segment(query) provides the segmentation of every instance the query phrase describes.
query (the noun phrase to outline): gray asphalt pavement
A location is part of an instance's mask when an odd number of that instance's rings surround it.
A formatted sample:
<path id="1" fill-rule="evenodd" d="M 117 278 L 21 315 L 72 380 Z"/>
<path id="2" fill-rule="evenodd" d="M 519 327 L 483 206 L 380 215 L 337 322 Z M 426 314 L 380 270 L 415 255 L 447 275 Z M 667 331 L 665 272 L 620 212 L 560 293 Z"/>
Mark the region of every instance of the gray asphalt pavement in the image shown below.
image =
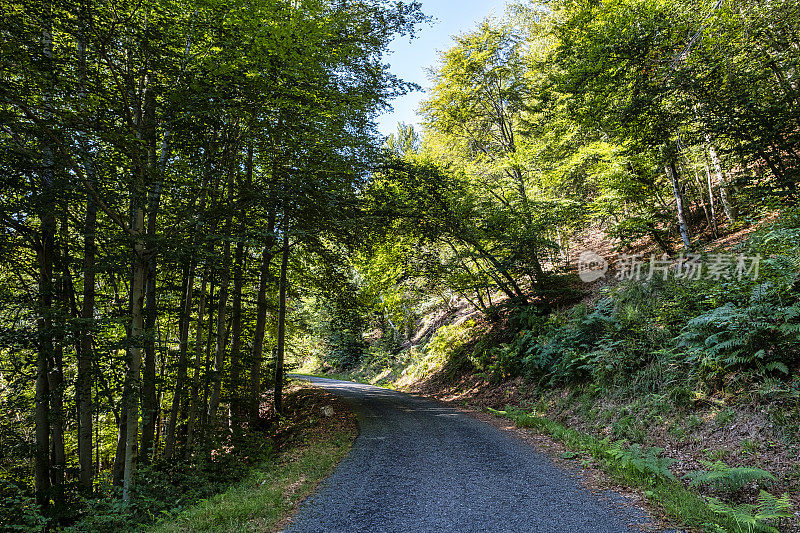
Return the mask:
<path id="1" fill-rule="evenodd" d="M 648 521 L 642 512 L 626 504 L 623 497 L 612 492 L 594 493 L 582 488 L 577 475 L 559 467 L 525 442 L 447 406 L 411 395 L 362 384 L 311 377 L 302 377 L 348 400 L 359 415 L 360 433 L 351 451 L 314 495 L 304 502 L 286 532 L 340 532 L 355 533 L 378 532 L 535 532 L 557 533 L 608 532 L 622 533 L 643 531 L 635 525 Z"/>

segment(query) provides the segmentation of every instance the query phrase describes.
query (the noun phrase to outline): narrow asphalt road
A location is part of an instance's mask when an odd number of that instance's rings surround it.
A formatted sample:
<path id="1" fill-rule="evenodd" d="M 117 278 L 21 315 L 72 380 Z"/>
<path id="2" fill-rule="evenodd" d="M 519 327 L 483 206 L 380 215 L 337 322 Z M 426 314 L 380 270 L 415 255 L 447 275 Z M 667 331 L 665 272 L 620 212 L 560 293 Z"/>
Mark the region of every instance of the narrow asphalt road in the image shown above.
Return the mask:
<path id="1" fill-rule="evenodd" d="M 489 425 L 441 404 L 411 395 L 367 385 L 296 375 L 350 401 L 358 414 L 360 433 L 349 454 L 313 496 L 304 502 L 286 532 L 339 532 L 356 533 L 379 532 L 535 532 L 558 533 L 609 532 L 622 533 L 643 531 L 635 525 L 648 521 L 643 513 L 626 504 L 622 496 L 609 492 L 599 494 L 583 489 L 576 475 L 556 466 L 550 459 L 527 444 Z"/>

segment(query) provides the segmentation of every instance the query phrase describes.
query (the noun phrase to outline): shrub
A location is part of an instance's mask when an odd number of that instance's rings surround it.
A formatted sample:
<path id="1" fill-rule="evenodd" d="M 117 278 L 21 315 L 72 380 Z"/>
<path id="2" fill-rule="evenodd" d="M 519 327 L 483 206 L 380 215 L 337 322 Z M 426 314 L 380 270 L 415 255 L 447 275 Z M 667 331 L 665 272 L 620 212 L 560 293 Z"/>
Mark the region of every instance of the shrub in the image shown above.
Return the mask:
<path id="1" fill-rule="evenodd" d="M 0 517 L 2 517 L 2 527 L 0 527 L 3 531 L 37 531 L 44 530 L 47 523 L 33 497 L 22 487 L 5 478 L 0 478 Z"/>

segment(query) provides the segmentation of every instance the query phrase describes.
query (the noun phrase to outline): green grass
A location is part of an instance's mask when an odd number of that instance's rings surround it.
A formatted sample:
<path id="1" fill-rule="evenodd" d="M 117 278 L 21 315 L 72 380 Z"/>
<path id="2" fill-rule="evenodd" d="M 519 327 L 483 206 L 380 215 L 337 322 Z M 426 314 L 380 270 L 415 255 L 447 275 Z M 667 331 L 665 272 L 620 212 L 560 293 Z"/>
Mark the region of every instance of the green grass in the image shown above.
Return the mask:
<path id="1" fill-rule="evenodd" d="M 233 486 L 223 493 L 202 501 L 177 515 L 164 520 L 150 530 L 154 533 L 193 532 L 212 532 L 216 533 L 258 531 L 274 531 L 281 522 L 292 515 L 298 503 L 313 491 L 317 484 L 328 475 L 348 452 L 355 436 L 355 431 L 338 429 L 313 440 L 301 448 L 294 448 L 284 453 L 275 461 L 269 461 L 254 469 L 246 479 Z"/>
<path id="2" fill-rule="evenodd" d="M 577 458 L 587 455 L 595 460 L 596 464 L 618 481 L 631 486 L 643 489 L 649 500 L 659 506 L 667 516 L 671 517 L 686 526 L 708 531 L 722 531 L 737 532 L 746 530 L 726 516 L 715 512 L 704 497 L 684 486 L 681 482 L 659 472 L 662 466 L 657 457 L 644 457 L 635 449 L 622 450 L 619 445 L 570 428 L 544 417 L 508 406 L 505 411 L 489 409 L 493 414 L 513 420 L 520 427 L 532 428 L 549 435 L 564 443 L 573 453 L 564 454 L 564 458 Z"/>

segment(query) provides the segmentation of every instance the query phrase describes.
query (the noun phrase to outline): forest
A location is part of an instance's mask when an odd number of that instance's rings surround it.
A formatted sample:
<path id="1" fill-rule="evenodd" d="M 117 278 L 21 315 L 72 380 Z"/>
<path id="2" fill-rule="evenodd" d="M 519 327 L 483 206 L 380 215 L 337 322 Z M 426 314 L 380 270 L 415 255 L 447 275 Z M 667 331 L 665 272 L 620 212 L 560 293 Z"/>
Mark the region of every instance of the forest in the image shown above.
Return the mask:
<path id="1" fill-rule="evenodd" d="M 393 39 L 410 37 L 429 20 L 420 2 L 321 0 L 2 1 L 0 58 L 0 530 L 77 531 L 137 530 L 221 490 L 226 478 L 244 476 L 252 458 L 273 454 L 273 434 L 288 419 L 285 389 L 292 369 L 346 373 L 352 378 L 422 380 L 441 391 L 464 376 L 474 376 L 487 391 L 526 384 L 545 413 L 562 391 L 577 402 L 616 401 L 611 432 L 623 455 L 650 443 L 644 411 L 662 420 L 682 412 L 668 431 L 677 436 L 702 405 L 731 417 L 737 405 L 763 406 L 788 461 L 770 491 L 714 490 L 704 497 L 719 520 L 711 531 L 779 531 L 799 505 L 800 409 L 800 2 L 766 0 L 535 0 L 518 3 L 454 38 L 432 69 L 420 127 L 403 124 L 387 138 L 378 134 L 376 119 L 396 97 L 421 88 L 394 75 L 384 55 Z M 585 280 L 585 252 L 616 267 Z M 710 458 L 689 484 L 701 487 L 712 473 L 729 472 Z M 633 277 L 620 271 L 625 260 L 641 269 Z M 747 466 L 771 467 L 753 455 Z"/>

